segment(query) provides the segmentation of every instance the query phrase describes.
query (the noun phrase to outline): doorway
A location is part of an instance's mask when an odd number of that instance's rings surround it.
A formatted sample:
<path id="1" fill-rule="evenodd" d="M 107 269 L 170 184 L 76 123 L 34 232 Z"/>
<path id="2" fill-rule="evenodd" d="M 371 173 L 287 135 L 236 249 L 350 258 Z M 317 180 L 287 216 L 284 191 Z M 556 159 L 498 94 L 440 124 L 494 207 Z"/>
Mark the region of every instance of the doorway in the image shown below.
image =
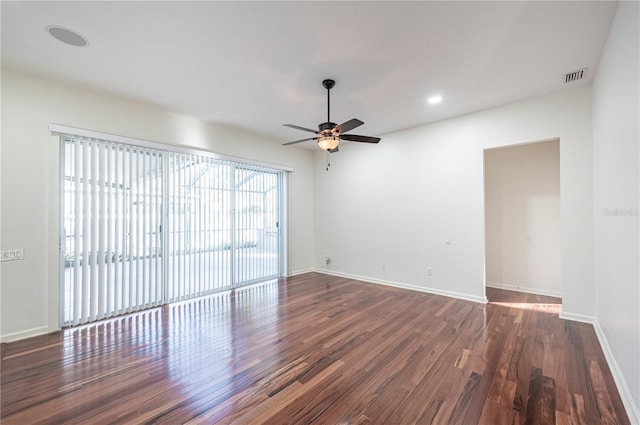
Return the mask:
<path id="1" fill-rule="evenodd" d="M 484 150 L 485 192 L 485 282 L 486 287 L 562 298 L 560 172 L 559 139 Z"/>

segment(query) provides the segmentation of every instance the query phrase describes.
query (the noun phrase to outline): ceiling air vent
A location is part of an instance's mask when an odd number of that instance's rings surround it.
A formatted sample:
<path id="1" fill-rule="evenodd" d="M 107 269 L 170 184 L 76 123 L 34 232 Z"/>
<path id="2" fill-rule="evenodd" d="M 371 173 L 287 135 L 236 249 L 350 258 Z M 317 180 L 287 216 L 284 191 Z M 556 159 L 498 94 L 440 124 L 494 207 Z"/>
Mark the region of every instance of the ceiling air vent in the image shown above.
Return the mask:
<path id="1" fill-rule="evenodd" d="M 563 81 L 565 83 L 569 83 L 581 80 L 585 78 L 587 73 L 588 68 L 584 68 L 579 70 L 564 74 Z"/>

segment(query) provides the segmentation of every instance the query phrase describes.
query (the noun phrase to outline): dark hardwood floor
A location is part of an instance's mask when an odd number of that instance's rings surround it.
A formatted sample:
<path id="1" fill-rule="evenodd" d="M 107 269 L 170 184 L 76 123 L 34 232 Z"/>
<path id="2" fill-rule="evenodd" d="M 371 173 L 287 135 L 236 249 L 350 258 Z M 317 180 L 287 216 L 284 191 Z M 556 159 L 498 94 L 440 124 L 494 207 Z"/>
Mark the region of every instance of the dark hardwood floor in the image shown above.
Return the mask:
<path id="1" fill-rule="evenodd" d="M 617 391 L 592 326 L 558 319 L 559 299 L 488 289 L 489 305 L 480 304 L 309 272 L 304 275 L 151 310 L 53 334 L 2 345 L 1 382 L 1 424 L 125 424 L 148 423 L 177 424 L 411 424 L 629 424 Z"/>

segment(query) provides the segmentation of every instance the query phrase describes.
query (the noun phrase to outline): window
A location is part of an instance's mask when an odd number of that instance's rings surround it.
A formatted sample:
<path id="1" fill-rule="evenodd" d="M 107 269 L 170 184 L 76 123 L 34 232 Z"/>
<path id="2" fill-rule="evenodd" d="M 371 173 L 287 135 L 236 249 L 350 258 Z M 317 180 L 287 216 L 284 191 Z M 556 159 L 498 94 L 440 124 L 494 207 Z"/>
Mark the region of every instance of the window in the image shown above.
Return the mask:
<path id="1" fill-rule="evenodd" d="M 283 235 L 281 231 L 284 171 L 221 159 L 205 153 L 179 152 L 79 136 L 63 135 L 61 139 L 63 178 L 62 203 L 63 304 L 62 326 L 89 322 L 174 301 L 182 300 L 281 276 L 283 271 Z"/>

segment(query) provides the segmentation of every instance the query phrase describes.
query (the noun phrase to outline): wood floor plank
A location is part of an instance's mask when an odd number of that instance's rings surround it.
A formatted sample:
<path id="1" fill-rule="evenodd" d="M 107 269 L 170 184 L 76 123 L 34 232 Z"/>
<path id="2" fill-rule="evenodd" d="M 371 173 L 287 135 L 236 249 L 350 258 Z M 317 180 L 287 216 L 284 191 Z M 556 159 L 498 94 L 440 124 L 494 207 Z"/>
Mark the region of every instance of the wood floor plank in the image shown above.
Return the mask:
<path id="1" fill-rule="evenodd" d="M 543 375 L 542 369 L 534 367 L 532 371 L 530 383 L 529 397 L 527 405 L 526 415 L 527 423 L 536 424 L 555 424 L 555 384 L 554 380 Z"/>
<path id="2" fill-rule="evenodd" d="M 630 424 L 592 326 L 558 319 L 560 299 L 487 288 L 488 305 L 315 273 L 307 274 L 260 284 L 20 341 L 0 345 L 0 420 L 3 425 L 22 424 L 279 424 L 503 424 Z"/>
<path id="3" fill-rule="evenodd" d="M 471 372 L 462 391 L 459 394 L 455 406 L 446 423 L 451 424 L 463 424 L 464 418 L 471 400 L 476 390 L 482 376 L 474 372 Z"/>
<path id="4" fill-rule="evenodd" d="M 593 384 L 594 393 L 599 413 L 603 423 L 607 425 L 616 425 L 616 417 L 612 403 L 605 384 L 603 374 L 597 361 L 591 360 L 589 363 L 589 372 L 591 380 Z"/>

